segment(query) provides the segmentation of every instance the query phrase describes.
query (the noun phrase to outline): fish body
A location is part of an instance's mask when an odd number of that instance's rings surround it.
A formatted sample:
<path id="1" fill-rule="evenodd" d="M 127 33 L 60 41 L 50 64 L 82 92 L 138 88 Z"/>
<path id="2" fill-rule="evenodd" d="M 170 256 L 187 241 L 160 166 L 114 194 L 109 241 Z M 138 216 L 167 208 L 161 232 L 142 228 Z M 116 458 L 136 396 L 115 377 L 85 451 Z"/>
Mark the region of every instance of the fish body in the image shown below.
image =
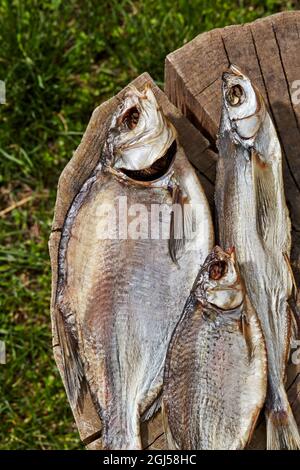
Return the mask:
<path id="1" fill-rule="evenodd" d="M 259 317 L 266 342 L 268 361 L 268 390 L 266 404 L 267 430 L 267 449 L 299 448 L 300 440 L 296 424 L 294 420 L 286 394 L 284 384 L 294 320 L 287 303 L 292 294 L 293 279 L 288 259 L 290 254 L 291 236 L 291 224 L 285 200 L 282 173 L 282 158 L 280 145 L 274 126 L 265 106 L 262 96 L 247 77 L 237 67 L 233 66 L 223 77 L 223 105 L 218 140 L 219 157 L 217 167 L 216 194 L 215 198 L 217 212 L 220 244 L 225 248 L 235 245 L 237 258 L 250 300 Z"/>
<path id="2" fill-rule="evenodd" d="M 163 410 L 165 427 L 169 445 L 172 449 L 199 450 L 225 450 L 243 449 L 251 437 L 258 416 L 266 396 L 266 355 L 265 346 L 258 318 L 249 301 L 237 269 L 234 252 L 229 255 L 216 246 L 202 267 L 171 340 L 167 355 L 164 377 Z"/>
<path id="3" fill-rule="evenodd" d="M 65 222 L 59 250 L 59 278 L 56 302 L 59 313 L 57 320 L 65 371 L 67 393 L 73 406 L 80 406 L 87 386 L 103 423 L 102 440 L 104 449 L 141 449 L 140 421 L 149 417 L 160 405 L 164 361 L 168 343 L 173 329 L 179 318 L 184 303 L 195 277 L 198 263 L 204 260 L 213 242 L 212 224 L 208 205 L 203 191 L 194 172 L 177 140 L 176 130 L 159 109 L 151 88 L 147 87 L 141 92 L 132 87 L 113 116 L 101 160 L 74 200 Z M 170 210 L 178 192 L 194 206 L 200 206 L 200 216 L 193 236 L 178 245 L 170 232 L 177 224 Z M 165 210 L 160 229 L 169 237 L 163 238 L 152 233 L 151 216 L 153 208 L 161 205 Z M 116 237 L 116 227 L 121 229 Z M 175 263 L 171 253 L 176 257 Z"/>

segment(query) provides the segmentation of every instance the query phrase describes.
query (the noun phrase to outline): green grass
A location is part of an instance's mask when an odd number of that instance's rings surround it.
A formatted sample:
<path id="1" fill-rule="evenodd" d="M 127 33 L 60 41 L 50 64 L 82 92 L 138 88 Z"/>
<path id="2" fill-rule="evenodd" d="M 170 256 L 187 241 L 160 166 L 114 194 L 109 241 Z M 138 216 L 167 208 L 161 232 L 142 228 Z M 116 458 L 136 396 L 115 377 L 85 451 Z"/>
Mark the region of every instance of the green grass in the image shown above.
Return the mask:
<path id="1" fill-rule="evenodd" d="M 52 357 L 50 327 L 49 304 L 51 276 L 47 245 L 54 205 L 57 180 L 61 171 L 79 142 L 94 107 L 118 91 L 139 74 L 147 70 L 159 84 L 163 84 L 164 57 L 171 51 L 181 46 L 200 32 L 225 25 L 254 20 L 259 17 L 292 7 L 291 2 L 269 0 L 261 1 L 147 0 L 71 1 L 0 0 L 0 80 L 6 81 L 7 103 L 0 106 L 0 190 L 1 210 L 29 195 L 33 196 L 30 201 L 0 218 L 0 280 L 1 284 L 0 305 L 0 339 L 5 340 L 7 348 L 7 365 L 0 365 L 0 449 L 70 449 L 82 447 L 76 431 L 61 382 Z"/>

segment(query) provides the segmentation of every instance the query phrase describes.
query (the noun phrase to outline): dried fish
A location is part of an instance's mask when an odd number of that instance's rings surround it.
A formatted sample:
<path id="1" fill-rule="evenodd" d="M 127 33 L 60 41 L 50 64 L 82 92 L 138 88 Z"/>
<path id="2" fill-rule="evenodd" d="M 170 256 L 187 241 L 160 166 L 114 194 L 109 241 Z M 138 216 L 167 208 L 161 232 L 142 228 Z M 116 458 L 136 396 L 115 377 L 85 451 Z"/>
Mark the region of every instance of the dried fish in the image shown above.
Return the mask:
<path id="1" fill-rule="evenodd" d="M 268 391 L 266 405 L 267 431 L 267 449 L 300 449 L 300 436 L 287 397 L 284 384 L 294 320 L 287 302 L 292 295 L 293 283 L 292 273 L 289 263 L 291 225 L 285 199 L 282 172 L 282 158 L 280 144 L 273 124 L 260 93 L 252 84 L 249 78 L 235 66 L 231 66 L 229 71 L 223 74 L 223 100 L 218 142 L 219 154 L 217 169 L 216 196 L 216 204 L 221 245 L 225 248 L 234 245 L 243 278 L 252 304 L 258 314 L 266 342 L 268 358 Z"/>
<path id="2" fill-rule="evenodd" d="M 213 245 L 213 231 L 209 207 L 202 188 L 177 139 L 176 130 L 160 109 L 150 86 L 141 91 L 131 86 L 113 115 L 99 163 L 76 196 L 68 212 L 63 229 L 59 249 L 59 266 L 56 305 L 58 311 L 57 326 L 66 378 L 65 383 L 71 405 L 81 408 L 85 391 L 88 387 L 103 424 L 102 440 L 104 449 L 138 449 L 142 447 L 140 432 L 140 420 L 148 418 L 159 408 L 165 355 L 172 331 L 179 318 L 186 298 L 192 286 L 199 262 L 203 261 Z M 160 222 L 162 232 L 169 235 L 165 238 L 152 233 L 149 220 L 154 206 L 165 210 Z M 174 217 L 173 203 L 182 208 L 185 204 L 198 209 L 199 217 Z M 117 210 L 111 212 L 108 220 L 101 209 L 117 205 Z M 125 201 L 127 209 L 119 205 Z"/>
<path id="3" fill-rule="evenodd" d="M 263 337 L 257 316 L 249 301 L 239 274 L 233 249 L 226 253 L 216 246 L 204 263 L 185 306 L 182 316 L 175 330 L 168 350 L 164 378 L 163 409 L 165 427 L 169 445 L 172 449 L 204 449 L 209 450 L 243 449 L 251 437 L 257 418 L 265 400 L 266 390 L 266 352 Z"/>

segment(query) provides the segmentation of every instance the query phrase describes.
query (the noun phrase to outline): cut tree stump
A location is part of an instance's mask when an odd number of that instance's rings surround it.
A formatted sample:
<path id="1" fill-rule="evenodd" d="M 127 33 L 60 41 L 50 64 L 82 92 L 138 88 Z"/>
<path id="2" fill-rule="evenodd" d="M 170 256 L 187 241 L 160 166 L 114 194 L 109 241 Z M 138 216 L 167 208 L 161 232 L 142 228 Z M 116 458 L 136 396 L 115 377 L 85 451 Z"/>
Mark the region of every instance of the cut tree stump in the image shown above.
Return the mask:
<path id="1" fill-rule="evenodd" d="M 201 34 L 183 47 L 167 56 L 165 67 L 165 91 L 170 100 L 201 132 L 209 140 L 211 153 L 206 152 L 211 161 L 198 160 L 195 164 L 202 176 L 214 184 L 214 170 L 217 150 L 215 142 L 219 124 L 221 107 L 221 76 L 231 63 L 238 65 L 250 78 L 262 93 L 278 133 L 283 152 L 283 168 L 286 197 L 292 221 L 292 264 L 298 288 L 300 283 L 300 99 L 300 92 L 293 100 L 293 95 L 300 86 L 300 12 L 283 12 L 248 24 L 226 27 Z M 289 365 L 287 385 L 289 398 L 297 421 L 300 426 L 300 366 Z M 262 417 L 249 447 L 259 449 L 265 448 L 265 429 Z"/>
<path id="2" fill-rule="evenodd" d="M 68 164 L 60 176 L 53 224 L 49 244 L 52 272 L 52 289 L 51 310 L 54 357 L 64 383 L 65 382 L 64 371 L 62 366 L 61 351 L 58 343 L 55 318 L 56 314 L 55 303 L 55 296 L 57 284 L 57 268 L 58 248 L 60 241 L 61 233 L 67 212 L 75 196 L 98 162 L 101 150 L 112 115 L 124 94 L 126 88 L 116 96 L 99 106 L 93 113 L 81 143 Z M 207 140 L 169 101 L 166 96 L 154 83 L 148 74 L 144 73 L 131 83 L 141 90 L 146 82 L 150 82 L 158 102 L 162 109 L 177 129 L 179 140 L 191 162 L 197 166 L 201 162 L 199 176 L 211 206 L 213 206 L 213 192 L 214 166 L 213 153 Z M 72 408 L 75 421 L 82 441 L 90 449 L 101 449 L 101 422 L 94 407 L 90 394 L 86 393 L 82 412 Z M 142 423 L 142 436 L 144 449 L 164 449 L 165 445 L 160 411 L 155 417 L 146 423 Z"/>

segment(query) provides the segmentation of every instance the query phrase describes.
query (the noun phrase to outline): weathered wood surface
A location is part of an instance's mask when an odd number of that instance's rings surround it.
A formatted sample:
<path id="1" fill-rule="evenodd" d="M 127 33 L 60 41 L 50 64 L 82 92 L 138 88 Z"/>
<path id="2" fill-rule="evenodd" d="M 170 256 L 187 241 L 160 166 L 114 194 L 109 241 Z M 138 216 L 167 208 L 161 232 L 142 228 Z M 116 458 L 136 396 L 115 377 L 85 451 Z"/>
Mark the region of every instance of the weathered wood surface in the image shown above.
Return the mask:
<path id="1" fill-rule="evenodd" d="M 292 221 L 292 263 L 297 285 L 300 284 L 300 115 L 300 104 L 293 100 L 293 94 L 297 88 L 295 81 L 300 80 L 300 12 L 284 12 L 247 24 L 236 26 L 231 26 L 201 34 L 183 47 L 167 56 L 165 67 L 165 91 L 169 98 L 181 111 L 210 141 L 211 166 L 207 163 L 207 154 L 201 155 L 195 165 L 204 176 L 214 183 L 214 165 L 217 150 L 215 145 L 221 110 L 221 78 L 223 71 L 227 69 L 230 63 L 236 64 L 247 74 L 262 93 L 277 130 L 283 150 L 283 167 L 286 197 Z M 300 366 L 289 365 L 287 387 L 290 400 L 298 425 L 300 425 Z M 265 430 L 263 417 L 261 419 L 249 448 L 265 449 Z"/>
<path id="2" fill-rule="evenodd" d="M 49 244 L 52 269 L 52 288 L 51 311 L 53 339 L 53 347 L 55 360 L 64 382 L 64 373 L 61 360 L 61 352 L 58 343 L 55 321 L 56 313 L 54 299 L 57 282 L 57 258 L 61 232 L 68 209 L 75 196 L 98 162 L 99 157 L 111 117 L 124 93 L 125 89 L 115 97 L 104 103 L 94 111 L 80 145 L 61 175 L 59 180 L 54 219 Z M 132 82 L 138 89 L 142 88 L 146 82 L 151 82 L 157 100 L 163 111 L 169 118 L 177 129 L 180 142 L 192 163 L 196 163 L 200 160 L 208 163 L 203 165 L 204 173 L 199 176 L 211 205 L 213 205 L 213 172 L 213 157 L 209 143 L 195 128 L 168 100 L 166 96 L 154 83 L 149 75 L 145 73 Z M 73 414 L 81 439 L 89 449 L 101 449 L 101 423 L 88 393 L 85 399 L 83 411 L 80 413 L 73 408 Z M 147 423 L 142 423 L 143 446 L 149 449 L 163 448 L 165 446 L 162 425 L 161 416 L 159 412 L 154 418 Z"/>

